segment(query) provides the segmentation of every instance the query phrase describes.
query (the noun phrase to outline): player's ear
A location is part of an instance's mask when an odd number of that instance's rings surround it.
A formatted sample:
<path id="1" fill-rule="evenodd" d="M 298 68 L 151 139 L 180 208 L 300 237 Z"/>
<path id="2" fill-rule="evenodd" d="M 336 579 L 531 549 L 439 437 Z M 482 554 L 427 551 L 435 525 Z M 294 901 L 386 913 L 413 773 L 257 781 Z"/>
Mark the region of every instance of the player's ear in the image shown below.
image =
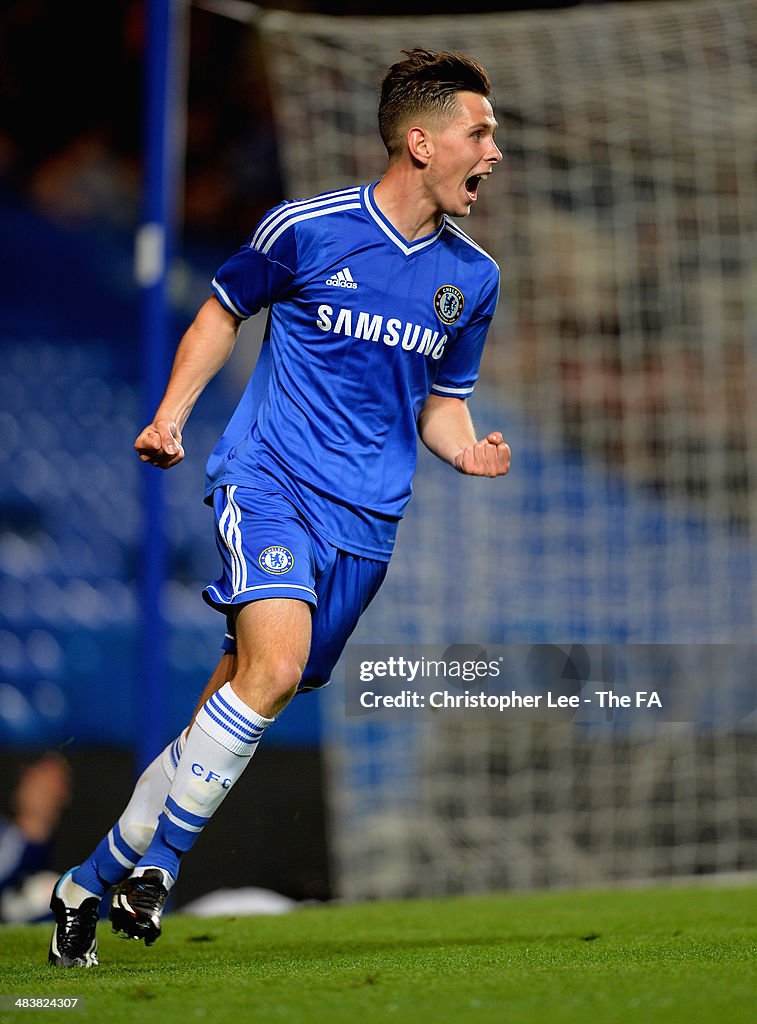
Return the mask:
<path id="1" fill-rule="evenodd" d="M 433 152 L 433 143 L 429 133 L 424 129 L 415 125 L 409 129 L 407 135 L 407 144 L 409 153 L 414 160 L 424 165 L 427 164 Z"/>

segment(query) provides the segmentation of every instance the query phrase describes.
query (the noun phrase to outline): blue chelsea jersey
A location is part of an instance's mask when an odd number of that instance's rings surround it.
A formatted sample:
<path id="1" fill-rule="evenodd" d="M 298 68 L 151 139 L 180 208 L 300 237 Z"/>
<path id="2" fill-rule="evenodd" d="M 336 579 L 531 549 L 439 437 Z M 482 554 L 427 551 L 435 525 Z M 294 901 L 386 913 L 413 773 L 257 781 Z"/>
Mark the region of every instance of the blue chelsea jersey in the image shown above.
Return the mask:
<path id="1" fill-rule="evenodd" d="M 237 318 L 244 319 L 269 306 L 268 321 L 258 363 L 238 406 L 208 462 L 206 497 L 219 485 L 235 484 L 283 492 L 324 537 L 343 550 L 387 561 L 391 555 L 397 524 L 410 497 L 417 452 L 416 420 L 430 394 L 465 398 L 473 392 L 485 338 L 498 299 L 499 273 L 494 260 L 446 216 L 435 233 L 409 244 L 382 214 L 372 196 L 375 183 L 324 194 L 313 199 L 280 204 L 263 218 L 247 244 L 221 267 L 212 283 L 217 299 Z"/>

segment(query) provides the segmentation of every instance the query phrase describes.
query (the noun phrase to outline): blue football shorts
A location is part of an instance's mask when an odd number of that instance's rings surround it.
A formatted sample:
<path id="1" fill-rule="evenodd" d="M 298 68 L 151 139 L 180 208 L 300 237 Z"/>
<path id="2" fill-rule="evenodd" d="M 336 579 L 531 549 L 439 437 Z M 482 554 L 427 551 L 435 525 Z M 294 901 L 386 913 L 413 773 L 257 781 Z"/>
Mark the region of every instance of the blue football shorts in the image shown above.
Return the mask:
<path id="1" fill-rule="evenodd" d="M 222 577 L 204 587 L 203 596 L 206 602 L 227 616 L 227 632 L 223 645 L 224 652 L 236 653 L 231 607 L 269 598 L 295 598 L 309 603 L 313 610 L 311 650 L 298 693 L 326 685 L 347 641 L 384 580 L 389 563 L 342 551 L 321 537 L 285 496 L 277 492 L 231 485 L 217 488 L 213 493 L 217 545 L 223 564 Z"/>

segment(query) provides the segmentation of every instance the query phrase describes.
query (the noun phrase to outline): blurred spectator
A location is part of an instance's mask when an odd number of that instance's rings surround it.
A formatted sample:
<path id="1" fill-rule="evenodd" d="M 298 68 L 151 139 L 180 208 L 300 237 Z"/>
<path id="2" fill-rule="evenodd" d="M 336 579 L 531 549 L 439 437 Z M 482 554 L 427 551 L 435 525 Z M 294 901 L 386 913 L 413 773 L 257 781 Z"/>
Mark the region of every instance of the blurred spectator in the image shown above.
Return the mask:
<path id="1" fill-rule="evenodd" d="M 118 155 L 113 146 L 109 144 L 108 134 L 101 126 L 95 126 L 72 140 L 38 166 L 30 177 L 28 193 L 38 210 L 50 219 L 62 225 L 74 228 L 94 223 L 107 222 L 116 227 L 128 227 L 136 222 L 139 203 L 139 166 L 136 158 L 130 159 Z"/>
<path id="2" fill-rule="evenodd" d="M 17 785 L 10 798 L 10 817 L 0 817 L 0 922 L 17 923 L 40 920 L 48 915 L 50 895 L 58 875 L 49 869 L 53 840 L 63 811 L 71 799 L 71 773 L 67 761 L 54 751 L 44 754 L 21 769 Z"/>

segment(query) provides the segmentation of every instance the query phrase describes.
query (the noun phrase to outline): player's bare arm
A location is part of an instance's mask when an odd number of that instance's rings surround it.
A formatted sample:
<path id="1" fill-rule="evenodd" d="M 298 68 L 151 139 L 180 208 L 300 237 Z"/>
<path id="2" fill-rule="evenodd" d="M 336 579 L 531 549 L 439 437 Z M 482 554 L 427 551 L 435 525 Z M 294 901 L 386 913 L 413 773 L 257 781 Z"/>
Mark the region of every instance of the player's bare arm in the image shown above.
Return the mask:
<path id="1" fill-rule="evenodd" d="M 240 321 L 222 307 L 215 297 L 211 297 L 202 306 L 179 344 L 167 388 L 152 423 L 143 430 L 135 441 L 135 448 L 141 460 L 164 469 L 170 468 L 183 459 L 182 430 L 197 399 L 209 382 L 229 358 L 238 337 Z"/>
<path id="2" fill-rule="evenodd" d="M 504 476 L 509 470 L 511 454 L 509 445 L 505 442 L 501 433 L 496 431 L 491 432 L 478 441 L 466 401 L 458 398 L 432 395 L 427 400 L 418 418 L 418 433 L 425 446 L 434 454 L 463 474 L 488 477 Z"/>

